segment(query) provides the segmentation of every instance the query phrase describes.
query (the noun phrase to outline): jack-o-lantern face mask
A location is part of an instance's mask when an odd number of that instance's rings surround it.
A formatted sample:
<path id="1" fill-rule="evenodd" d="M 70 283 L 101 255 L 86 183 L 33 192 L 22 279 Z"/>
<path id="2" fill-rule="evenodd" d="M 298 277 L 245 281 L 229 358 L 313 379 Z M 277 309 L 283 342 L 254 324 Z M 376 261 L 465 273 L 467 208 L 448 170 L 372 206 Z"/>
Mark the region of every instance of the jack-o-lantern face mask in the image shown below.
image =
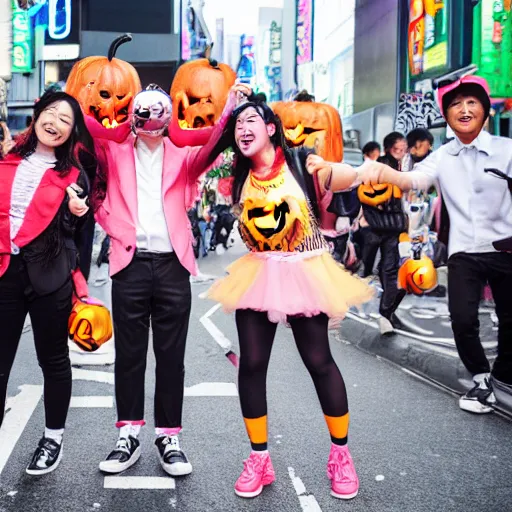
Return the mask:
<path id="1" fill-rule="evenodd" d="M 341 119 L 336 109 L 330 105 L 321 103 L 311 102 L 291 101 L 293 102 L 275 102 L 271 106 L 282 122 L 287 142 L 292 147 L 303 146 L 314 148 L 317 154 L 328 161 L 339 162 L 343 157 L 343 141 Z"/>
<path id="2" fill-rule="evenodd" d="M 213 127 L 219 118 L 225 105 L 230 90 L 236 79 L 236 74 L 229 66 L 207 58 L 203 58 L 184 63 L 177 71 L 172 84 L 170 94 L 172 101 L 173 113 L 170 131 L 170 137 L 173 143 L 179 147 L 204 145 L 210 138 Z"/>
<path id="3" fill-rule="evenodd" d="M 133 38 L 126 34 L 115 39 L 112 43 L 108 53 L 108 57 L 93 56 L 82 59 L 73 66 L 66 85 L 66 91 L 78 100 L 85 114 L 93 117 L 104 126 L 108 128 L 114 127 L 128 120 L 134 96 L 141 90 L 140 79 L 134 67 L 129 63 L 114 57 L 118 47 Z"/>
<path id="4" fill-rule="evenodd" d="M 388 202 L 393 198 L 398 199 L 402 198 L 402 192 L 398 187 L 388 184 L 376 184 L 372 185 L 360 185 L 357 192 L 360 202 L 367 205 L 375 207 L 382 205 Z"/>

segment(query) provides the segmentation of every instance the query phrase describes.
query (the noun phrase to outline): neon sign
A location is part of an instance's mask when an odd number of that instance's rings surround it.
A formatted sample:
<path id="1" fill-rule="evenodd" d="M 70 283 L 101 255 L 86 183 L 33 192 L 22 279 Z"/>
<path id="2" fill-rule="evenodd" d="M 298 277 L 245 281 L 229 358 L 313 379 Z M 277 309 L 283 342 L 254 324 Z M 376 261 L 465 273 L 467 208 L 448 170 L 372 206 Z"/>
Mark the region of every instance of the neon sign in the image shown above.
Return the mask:
<path id="1" fill-rule="evenodd" d="M 69 36 L 71 32 L 71 0 L 48 0 L 48 33 L 51 39 L 62 40 Z"/>

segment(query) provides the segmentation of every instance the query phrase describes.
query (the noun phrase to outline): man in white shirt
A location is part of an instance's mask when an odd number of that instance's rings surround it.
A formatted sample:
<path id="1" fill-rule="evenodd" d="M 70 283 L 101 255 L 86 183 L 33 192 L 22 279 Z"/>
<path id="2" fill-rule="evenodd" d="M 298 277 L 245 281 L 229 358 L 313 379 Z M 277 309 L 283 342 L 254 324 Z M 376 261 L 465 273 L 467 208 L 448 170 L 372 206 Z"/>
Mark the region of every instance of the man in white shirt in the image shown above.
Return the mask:
<path id="1" fill-rule="evenodd" d="M 439 89 L 438 94 L 444 117 L 455 134 L 455 139 L 434 152 L 425 160 L 417 164 L 411 172 L 399 173 L 384 165 L 373 164 L 363 166 L 359 172 L 363 183 L 392 183 L 404 190 L 417 189 L 426 190 L 438 183 L 450 218 L 448 276 L 449 309 L 456 345 L 463 364 L 473 376 L 475 387 L 459 399 L 461 409 L 476 413 L 489 413 L 496 401 L 490 379 L 490 366 L 479 338 L 478 309 L 484 285 L 488 282 L 491 287 L 499 320 L 498 341 L 498 355 L 492 370 L 493 378 L 512 385 L 512 253 L 498 252 L 494 247 L 494 242 L 510 237 L 512 233 L 512 188 L 509 182 L 512 178 L 512 139 L 492 136 L 482 129 L 490 113 L 489 89 L 485 80 L 475 76 L 466 76 Z"/>

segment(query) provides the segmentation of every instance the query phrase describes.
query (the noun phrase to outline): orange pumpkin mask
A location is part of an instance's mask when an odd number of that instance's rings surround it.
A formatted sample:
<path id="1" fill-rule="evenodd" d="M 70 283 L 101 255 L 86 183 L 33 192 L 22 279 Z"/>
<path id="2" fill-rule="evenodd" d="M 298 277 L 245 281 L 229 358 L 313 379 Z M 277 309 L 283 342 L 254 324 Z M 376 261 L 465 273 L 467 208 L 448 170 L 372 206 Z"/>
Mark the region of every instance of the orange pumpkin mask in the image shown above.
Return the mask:
<path id="1" fill-rule="evenodd" d="M 342 161 L 343 155 L 343 145 L 342 124 L 338 111 L 330 105 L 322 103 L 293 101 L 291 102 L 275 102 L 271 106 L 282 122 L 288 144 L 293 148 L 302 145 L 316 149 L 316 153 L 327 161 L 338 162 Z"/>
<path id="2" fill-rule="evenodd" d="M 95 351 L 112 337 L 112 323 L 109 310 L 104 306 L 90 299 L 83 300 L 76 300 L 69 318 L 68 325 L 69 336 L 82 350 L 90 352 Z M 86 302 L 87 300 L 91 301 L 91 303 Z"/>
<path id="3" fill-rule="evenodd" d="M 388 184 L 363 185 L 365 184 L 359 186 L 357 192 L 360 202 L 367 205 L 375 207 L 387 203 L 391 198 L 400 199 L 402 196 L 402 192 L 398 187 Z"/>
<path id="4" fill-rule="evenodd" d="M 400 268 L 398 274 L 398 281 L 399 287 L 410 293 L 420 296 L 434 289 L 437 285 L 437 272 L 431 259 L 426 256 L 422 256 L 418 259 L 407 259 Z"/>
<path id="5" fill-rule="evenodd" d="M 215 122 L 219 119 L 225 105 L 230 90 L 236 79 L 236 73 L 227 65 L 208 58 L 203 58 L 184 63 L 178 68 L 171 87 L 170 94 L 172 100 L 173 112 L 170 128 L 170 138 L 177 147 L 204 145 L 209 139 Z"/>
<path id="6" fill-rule="evenodd" d="M 87 57 L 77 62 L 73 67 L 67 80 L 66 91 L 78 100 L 85 114 L 93 117 L 104 126 L 110 128 L 127 121 L 134 97 L 141 89 L 141 83 L 137 72 L 131 64 L 122 60 L 115 58 L 115 54 L 119 46 L 133 39 L 130 35 L 126 34 L 115 39 L 110 46 L 108 57 L 96 56 Z"/>

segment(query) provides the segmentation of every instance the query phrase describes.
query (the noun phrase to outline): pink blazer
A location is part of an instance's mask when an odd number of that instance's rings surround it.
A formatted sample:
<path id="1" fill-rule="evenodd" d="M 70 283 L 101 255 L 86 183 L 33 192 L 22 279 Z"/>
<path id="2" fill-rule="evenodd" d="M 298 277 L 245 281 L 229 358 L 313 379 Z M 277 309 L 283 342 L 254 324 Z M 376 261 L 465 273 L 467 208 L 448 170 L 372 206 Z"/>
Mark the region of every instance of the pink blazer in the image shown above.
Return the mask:
<path id="1" fill-rule="evenodd" d="M 137 189 L 134 145 L 136 138 L 132 133 L 128 122 L 115 129 L 106 129 L 91 117 L 85 116 L 88 128 L 95 141 L 96 154 L 101 170 L 107 177 L 107 189 L 105 198 L 95 212 L 95 219 L 111 238 L 110 275 L 114 275 L 130 263 L 136 250 L 136 227 L 138 216 Z M 219 139 L 230 115 L 234 105 L 227 105 L 217 124 L 208 143 L 200 148 L 185 147 L 180 149 L 168 139 L 164 138 L 163 180 L 162 184 L 164 211 L 171 241 L 174 250 L 182 265 L 193 275 L 197 275 L 197 266 L 192 247 L 192 234 L 187 212 L 197 195 L 198 181 L 201 175 L 207 171 L 207 161 L 210 153 Z"/>

